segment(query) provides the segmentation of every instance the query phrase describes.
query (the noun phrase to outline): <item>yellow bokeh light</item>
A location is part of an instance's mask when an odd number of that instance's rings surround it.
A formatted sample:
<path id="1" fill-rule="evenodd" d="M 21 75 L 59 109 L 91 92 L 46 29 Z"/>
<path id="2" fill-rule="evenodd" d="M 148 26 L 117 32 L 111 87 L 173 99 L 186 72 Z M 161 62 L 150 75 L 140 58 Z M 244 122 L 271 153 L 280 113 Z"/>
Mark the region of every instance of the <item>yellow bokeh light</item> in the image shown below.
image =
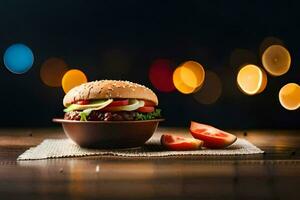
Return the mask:
<path id="1" fill-rule="evenodd" d="M 287 49 L 280 45 L 272 45 L 265 50 L 262 56 L 262 61 L 263 65 L 267 72 L 274 76 L 279 76 L 284 74 L 289 70 L 291 63 L 291 57 L 289 52 Z"/>
<path id="2" fill-rule="evenodd" d="M 51 87 L 60 87 L 62 83 L 62 80 L 63 76 L 67 70 L 67 65 L 63 59 L 53 57 L 46 60 L 42 65 L 40 71 L 40 76 L 43 83 Z"/>
<path id="3" fill-rule="evenodd" d="M 180 66 L 174 71 L 173 75 L 173 79 L 174 85 L 178 91 L 179 91 L 184 94 L 188 94 L 193 93 L 193 92 L 201 87 L 204 81 L 205 76 L 205 72 L 203 66 L 198 63 L 194 61 L 187 61 Z"/>
<path id="4" fill-rule="evenodd" d="M 181 78 L 182 77 L 181 73 L 182 75 L 182 67 L 178 67 L 174 72 L 173 75 L 173 79 L 174 85 L 178 91 L 179 91 L 184 94 L 189 94 L 193 92 L 195 88 L 189 86 L 185 84 Z"/>
<path id="5" fill-rule="evenodd" d="M 262 69 L 255 65 L 251 64 L 250 64 L 241 68 L 238 73 L 237 78 L 237 83 L 242 92 L 243 92 L 248 95 L 254 95 L 262 92 L 265 88 L 267 84 L 267 78 L 266 74 L 263 69 Z"/>
<path id="6" fill-rule="evenodd" d="M 280 89 L 279 96 L 279 100 L 281 104 L 285 109 L 290 110 L 295 110 L 299 108 L 300 106 L 300 87 L 298 84 L 294 83 L 288 83 Z"/>
<path id="7" fill-rule="evenodd" d="M 206 105 L 215 103 L 219 98 L 221 96 L 222 90 L 222 83 L 220 79 L 216 73 L 207 70 L 205 73 L 205 78 L 204 83 L 200 91 L 195 92 L 194 97 L 199 103 L 204 104 Z"/>
<path id="8" fill-rule="evenodd" d="M 65 92 L 66 93 L 74 87 L 87 82 L 87 78 L 85 74 L 81 71 L 76 69 L 74 69 L 67 71 L 64 75 L 62 81 L 62 85 L 63 89 Z"/>

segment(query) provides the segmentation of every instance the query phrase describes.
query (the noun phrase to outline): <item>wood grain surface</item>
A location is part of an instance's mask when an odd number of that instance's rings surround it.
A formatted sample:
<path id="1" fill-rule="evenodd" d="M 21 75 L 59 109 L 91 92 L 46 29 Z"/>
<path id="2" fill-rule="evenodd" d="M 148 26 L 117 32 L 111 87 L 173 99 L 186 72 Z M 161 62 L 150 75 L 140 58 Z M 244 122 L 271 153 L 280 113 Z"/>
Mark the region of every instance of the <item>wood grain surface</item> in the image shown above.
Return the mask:
<path id="1" fill-rule="evenodd" d="M 0 129 L 0 199 L 138 199 L 300 199 L 299 191 L 300 187 L 300 131 L 268 130 L 231 131 L 241 138 L 245 138 L 264 150 L 266 154 L 258 155 L 236 156 L 199 156 L 155 158 L 130 158 L 106 156 L 98 156 L 75 158 L 54 159 L 33 161 L 23 161 L 17 162 L 16 158 L 27 149 L 38 144 L 46 138 L 65 138 L 63 131 L 59 128 L 35 129 Z M 156 134 L 169 133 L 188 136 L 188 130 L 180 128 L 160 128 Z"/>

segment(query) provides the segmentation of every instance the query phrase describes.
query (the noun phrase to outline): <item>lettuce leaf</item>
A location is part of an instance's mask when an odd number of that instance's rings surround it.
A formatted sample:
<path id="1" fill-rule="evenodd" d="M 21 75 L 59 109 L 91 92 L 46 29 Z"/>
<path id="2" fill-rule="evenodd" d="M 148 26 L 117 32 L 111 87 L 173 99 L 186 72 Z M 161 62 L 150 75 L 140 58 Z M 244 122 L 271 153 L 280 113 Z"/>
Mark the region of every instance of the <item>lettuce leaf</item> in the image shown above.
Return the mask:
<path id="1" fill-rule="evenodd" d="M 154 109 L 156 110 L 150 113 L 138 113 L 136 114 L 136 118 L 134 119 L 139 120 L 149 120 L 154 119 L 161 118 L 161 109 Z"/>
<path id="2" fill-rule="evenodd" d="M 80 114 L 80 121 L 87 121 L 87 117 L 86 113 L 82 112 Z"/>
<path id="3" fill-rule="evenodd" d="M 93 110 L 91 107 L 90 109 L 82 110 L 84 111 L 80 112 L 80 118 L 81 116 L 80 121 L 88 121 L 87 118 Z"/>

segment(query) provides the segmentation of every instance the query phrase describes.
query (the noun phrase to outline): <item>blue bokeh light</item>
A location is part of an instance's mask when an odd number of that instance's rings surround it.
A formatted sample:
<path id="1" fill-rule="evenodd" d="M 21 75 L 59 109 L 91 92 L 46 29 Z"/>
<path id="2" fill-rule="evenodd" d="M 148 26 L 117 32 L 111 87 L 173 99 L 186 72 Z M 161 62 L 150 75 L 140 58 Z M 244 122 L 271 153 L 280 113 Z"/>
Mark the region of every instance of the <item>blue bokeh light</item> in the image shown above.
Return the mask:
<path id="1" fill-rule="evenodd" d="M 34 56 L 32 51 L 28 46 L 18 43 L 20 44 L 14 44 L 7 48 L 4 54 L 3 60 L 4 58 L 4 64 L 9 71 L 16 74 L 21 74 L 26 72 L 32 67 L 34 60 Z"/>

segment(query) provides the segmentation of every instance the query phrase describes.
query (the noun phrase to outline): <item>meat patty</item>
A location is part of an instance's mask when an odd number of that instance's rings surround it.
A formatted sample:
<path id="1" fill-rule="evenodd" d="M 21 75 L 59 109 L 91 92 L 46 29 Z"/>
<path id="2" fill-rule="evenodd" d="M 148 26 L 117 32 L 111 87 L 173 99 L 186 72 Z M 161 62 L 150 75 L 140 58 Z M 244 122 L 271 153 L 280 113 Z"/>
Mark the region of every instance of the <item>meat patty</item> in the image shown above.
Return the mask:
<path id="1" fill-rule="evenodd" d="M 110 112 L 102 112 L 98 110 L 95 110 L 91 112 L 87 118 L 88 121 L 128 121 L 135 120 L 136 112 L 132 111 Z M 65 113 L 64 118 L 64 119 L 69 120 L 80 120 L 80 112 L 78 111 L 73 111 Z"/>

